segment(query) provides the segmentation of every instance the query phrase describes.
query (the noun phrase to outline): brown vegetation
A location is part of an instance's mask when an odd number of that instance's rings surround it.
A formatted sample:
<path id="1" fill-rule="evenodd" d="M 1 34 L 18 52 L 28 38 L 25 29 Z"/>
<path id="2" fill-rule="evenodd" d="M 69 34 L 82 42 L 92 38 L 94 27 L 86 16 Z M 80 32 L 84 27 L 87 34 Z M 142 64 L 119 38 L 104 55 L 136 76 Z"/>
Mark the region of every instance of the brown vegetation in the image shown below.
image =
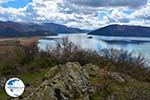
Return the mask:
<path id="1" fill-rule="evenodd" d="M 89 64 L 87 63 L 92 63 L 99 66 L 99 67 L 109 71 L 124 73 L 124 74 L 129 75 L 134 78 L 141 81 L 145 81 L 150 82 L 150 69 L 146 65 L 144 58 L 140 56 L 138 57 L 133 56 L 133 54 L 122 50 L 120 51 L 112 49 L 108 50 L 106 49 L 98 52 L 94 51 L 81 49 L 80 47 L 75 45 L 67 39 L 61 39 L 63 40 L 57 43 L 57 47 L 52 49 L 51 47 L 48 47 L 46 52 L 44 51 L 39 51 L 37 47 L 37 43 L 35 42 L 30 43 L 30 45 L 23 45 L 17 46 L 10 51 L 12 52 L 7 52 L 0 54 L 0 75 L 6 76 L 12 74 L 17 74 L 38 72 L 41 69 L 52 67 L 55 65 L 60 64 L 64 64 L 68 62 L 78 62 L 82 65 Z"/>

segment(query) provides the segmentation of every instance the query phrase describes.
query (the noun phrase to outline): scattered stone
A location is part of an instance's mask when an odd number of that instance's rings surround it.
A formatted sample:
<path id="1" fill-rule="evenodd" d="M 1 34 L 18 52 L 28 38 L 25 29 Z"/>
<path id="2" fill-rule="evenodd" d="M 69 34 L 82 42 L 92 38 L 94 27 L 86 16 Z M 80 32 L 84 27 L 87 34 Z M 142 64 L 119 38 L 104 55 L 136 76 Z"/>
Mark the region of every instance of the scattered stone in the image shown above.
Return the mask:
<path id="1" fill-rule="evenodd" d="M 120 83 L 125 83 L 125 79 L 122 77 L 121 76 L 119 73 L 113 72 L 107 72 L 106 75 L 110 77 L 114 80 Z"/>

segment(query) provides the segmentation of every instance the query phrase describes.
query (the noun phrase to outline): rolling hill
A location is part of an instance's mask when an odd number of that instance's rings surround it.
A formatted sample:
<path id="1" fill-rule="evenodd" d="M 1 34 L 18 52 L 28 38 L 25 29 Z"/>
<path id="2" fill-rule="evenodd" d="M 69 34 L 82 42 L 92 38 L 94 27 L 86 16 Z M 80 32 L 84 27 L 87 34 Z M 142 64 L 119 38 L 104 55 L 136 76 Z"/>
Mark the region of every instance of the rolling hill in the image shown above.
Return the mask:
<path id="1" fill-rule="evenodd" d="M 22 37 L 27 36 L 25 37 L 32 36 L 41 36 L 52 35 L 56 35 L 60 33 L 82 33 L 86 31 L 84 30 L 82 30 L 77 28 L 73 28 L 67 27 L 63 25 L 52 23 L 43 23 L 39 24 L 31 23 L 26 23 L 12 22 L 8 21 L 6 22 L 0 21 L 0 37 Z"/>
<path id="2" fill-rule="evenodd" d="M 136 26 L 123 25 L 119 25 L 115 24 L 114 25 L 110 25 L 99 29 L 89 33 L 87 34 L 94 35 L 109 36 L 117 36 L 132 37 L 150 37 L 150 27 Z"/>

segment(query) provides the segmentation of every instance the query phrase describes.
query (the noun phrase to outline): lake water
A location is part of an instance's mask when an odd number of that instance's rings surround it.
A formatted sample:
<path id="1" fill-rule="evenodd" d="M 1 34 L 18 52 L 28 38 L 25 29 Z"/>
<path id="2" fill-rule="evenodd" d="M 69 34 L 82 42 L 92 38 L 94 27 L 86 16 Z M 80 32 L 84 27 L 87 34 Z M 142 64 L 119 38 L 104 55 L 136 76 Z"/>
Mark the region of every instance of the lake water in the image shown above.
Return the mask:
<path id="1" fill-rule="evenodd" d="M 60 34 L 57 36 L 48 36 L 43 39 L 40 39 L 38 45 L 40 49 L 46 49 L 47 45 L 52 45 L 54 46 L 56 42 L 56 40 L 67 37 L 67 38 L 75 44 L 80 46 L 81 47 L 85 49 L 90 49 L 98 51 L 102 49 L 108 48 L 112 48 L 116 49 L 121 50 L 121 49 L 126 50 L 130 52 L 132 52 L 136 55 L 140 54 L 145 57 L 148 62 L 150 62 L 150 38 L 146 38 L 140 37 L 137 38 L 133 37 L 121 37 L 105 36 L 99 36 L 87 35 L 86 33 L 82 34 L 81 33 L 79 34 Z"/>

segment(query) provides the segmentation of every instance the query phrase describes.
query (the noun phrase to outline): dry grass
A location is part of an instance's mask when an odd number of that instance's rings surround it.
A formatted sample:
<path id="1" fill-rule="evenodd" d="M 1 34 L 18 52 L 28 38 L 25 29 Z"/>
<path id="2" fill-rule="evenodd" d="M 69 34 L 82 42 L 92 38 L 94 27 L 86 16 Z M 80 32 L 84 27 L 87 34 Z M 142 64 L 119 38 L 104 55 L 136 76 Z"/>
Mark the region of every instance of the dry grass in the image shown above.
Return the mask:
<path id="1" fill-rule="evenodd" d="M 7 41 L 18 41 L 22 44 L 30 44 L 32 42 L 37 41 L 42 37 L 20 37 L 18 38 L 2 38 L 1 37 L 0 42 Z"/>
<path id="2" fill-rule="evenodd" d="M 0 53 L 7 52 L 9 52 L 15 48 L 20 45 L 29 45 L 34 42 L 39 42 L 37 41 L 41 38 L 39 37 L 23 37 L 25 38 L 21 37 L 19 38 L 1 38 L 0 41 Z"/>

